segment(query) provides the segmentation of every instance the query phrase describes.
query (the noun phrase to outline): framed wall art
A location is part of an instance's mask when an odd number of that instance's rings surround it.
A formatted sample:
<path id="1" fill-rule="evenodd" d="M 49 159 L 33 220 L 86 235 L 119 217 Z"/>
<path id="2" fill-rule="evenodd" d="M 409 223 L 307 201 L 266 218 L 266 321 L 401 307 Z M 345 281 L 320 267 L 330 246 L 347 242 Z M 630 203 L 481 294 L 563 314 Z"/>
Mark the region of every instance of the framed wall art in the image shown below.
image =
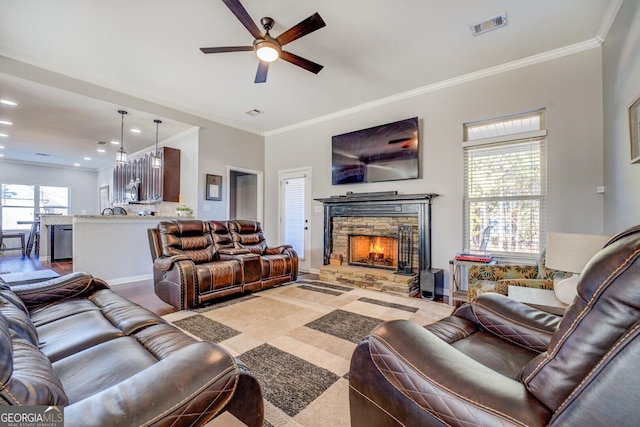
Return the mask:
<path id="1" fill-rule="evenodd" d="M 639 112 L 640 108 L 640 94 L 631 105 L 629 108 L 629 120 L 630 142 L 631 159 L 631 163 L 640 163 L 640 116 Z"/>
<path id="2" fill-rule="evenodd" d="M 206 200 L 215 201 L 222 201 L 222 176 L 216 175 L 206 174 L 205 191 L 205 196 Z"/>

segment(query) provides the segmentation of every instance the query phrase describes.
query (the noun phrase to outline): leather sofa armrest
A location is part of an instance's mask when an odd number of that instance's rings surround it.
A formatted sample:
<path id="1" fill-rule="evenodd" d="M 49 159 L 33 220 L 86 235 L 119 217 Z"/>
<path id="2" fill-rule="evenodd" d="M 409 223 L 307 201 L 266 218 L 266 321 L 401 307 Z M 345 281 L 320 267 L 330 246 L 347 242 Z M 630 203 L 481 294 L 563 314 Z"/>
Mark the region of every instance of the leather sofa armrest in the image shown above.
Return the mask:
<path id="1" fill-rule="evenodd" d="M 474 302 L 459 308 L 454 314 L 475 322 L 484 329 L 508 341 L 537 352 L 546 351 L 552 336 L 563 317 L 540 310 L 519 302 L 497 293 L 487 293 L 480 295 Z"/>
<path id="2" fill-rule="evenodd" d="M 286 245 L 281 245 L 274 247 L 267 247 L 265 251 L 266 256 L 267 255 L 273 255 L 282 254 L 286 252 L 290 249 L 292 249 L 292 245 L 288 245 L 284 244 Z"/>
<path id="3" fill-rule="evenodd" d="M 153 261 L 154 267 L 161 271 L 170 271 L 173 267 L 176 262 L 185 261 L 193 261 L 188 256 L 184 255 L 177 255 L 169 257 L 158 257 Z"/>
<path id="4" fill-rule="evenodd" d="M 205 424 L 224 410 L 226 404 L 234 392 L 238 374 L 238 368 L 233 358 L 214 344 L 209 342 L 198 342 L 177 351 L 137 374 L 99 393 L 65 407 L 65 421 L 67 425 L 82 426 L 129 425 L 161 425 L 165 424 L 199 426 Z"/>
<path id="5" fill-rule="evenodd" d="M 32 284 L 17 285 L 11 287 L 12 291 L 22 300 L 29 309 L 59 301 L 75 297 L 84 296 L 88 295 L 100 289 L 108 289 L 109 287 L 104 281 L 94 278 L 91 274 L 84 272 L 75 272 L 52 279 Z"/>
<path id="6" fill-rule="evenodd" d="M 237 259 L 237 255 L 251 254 L 250 250 L 243 248 L 226 248 L 222 249 L 219 249 L 217 252 L 221 260 L 230 260 Z"/>
<path id="7" fill-rule="evenodd" d="M 467 356 L 420 326 L 407 320 L 394 320 L 382 324 L 375 329 L 370 336 L 358 345 L 351 360 L 350 383 L 352 426 L 376 425 L 371 421 L 380 414 L 370 410 L 373 406 L 381 408 L 400 418 L 414 416 L 416 425 L 430 425 L 434 423 L 433 419 L 447 425 L 546 425 L 551 416 L 551 411 L 526 390 L 524 384 L 500 374 Z"/>

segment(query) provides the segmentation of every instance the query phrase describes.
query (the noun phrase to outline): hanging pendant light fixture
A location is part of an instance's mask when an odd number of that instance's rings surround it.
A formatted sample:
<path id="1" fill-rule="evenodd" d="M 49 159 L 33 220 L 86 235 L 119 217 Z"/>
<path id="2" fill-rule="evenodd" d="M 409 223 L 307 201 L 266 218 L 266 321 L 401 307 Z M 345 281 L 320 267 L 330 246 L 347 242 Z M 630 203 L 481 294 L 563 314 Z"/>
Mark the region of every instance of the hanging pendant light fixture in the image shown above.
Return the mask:
<path id="1" fill-rule="evenodd" d="M 123 134 L 124 126 L 123 122 L 124 118 L 124 115 L 128 114 L 127 111 L 123 110 L 118 110 L 118 113 L 121 114 L 121 134 L 120 143 L 121 145 L 116 154 L 116 163 L 119 164 L 123 164 L 127 162 L 127 154 L 123 147 Z"/>
<path id="2" fill-rule="evenodd" d="M 162 156 L 160 152 L 158 150 L 158 125 L 163 122 L 162 121 L 158 119 L 154 119 L 154 123 L 156 123 L 156 133 L 155 152 L 152 154 L 151 159 L 151 164 L 152 168 L 161 168 L 162 166 Z"/>

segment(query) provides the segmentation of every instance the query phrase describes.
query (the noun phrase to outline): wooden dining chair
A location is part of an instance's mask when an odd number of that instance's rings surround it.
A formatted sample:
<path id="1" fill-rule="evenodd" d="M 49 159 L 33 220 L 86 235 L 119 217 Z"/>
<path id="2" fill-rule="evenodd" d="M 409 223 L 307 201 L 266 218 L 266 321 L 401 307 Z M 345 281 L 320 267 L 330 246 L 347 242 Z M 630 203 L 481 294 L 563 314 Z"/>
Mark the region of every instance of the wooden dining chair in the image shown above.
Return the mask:
<path id="1" fill-rule="evenodd" d="M 20 249 L 22 253 L 22 257 L 24 257 L 26 253 L 25 238 L 25 232 L 18 232 L 4 233 L 2 229 L 2 225 L 0 223 L 0 252 L 11 250 L 16 250 Z M 20 239 L 21 245 L 20 247 L 7 247 L 3 239 L 9 239 L 11 238 L 16 238 Z"/>

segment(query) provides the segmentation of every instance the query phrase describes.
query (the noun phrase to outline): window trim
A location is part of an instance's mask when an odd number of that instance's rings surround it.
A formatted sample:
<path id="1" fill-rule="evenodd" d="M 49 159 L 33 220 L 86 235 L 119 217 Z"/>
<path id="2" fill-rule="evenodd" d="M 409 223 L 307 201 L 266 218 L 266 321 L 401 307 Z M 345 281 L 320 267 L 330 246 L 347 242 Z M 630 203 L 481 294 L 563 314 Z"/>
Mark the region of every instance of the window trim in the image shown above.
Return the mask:
<path id="1" fill-rule="evenodd" d="M 463 197 L 462 204 L 463 214 L 462 247 L 467 251 L 478 252 L 479 248 L 471 249 L 472 236 L 471 223 L 471 205 L 475 202 L 488 202 L 535 201 L 539 203 L 540 209 L 540 215 L 538 227 L 539 247 L 541 252 L 546 245 L 547 220 L 548 212 L 547 172 L 548 168 L 547 155 L 548 146 L 546 123 L 546 109 L 540 109 L 529 112 L 511 115 L 496 119 L 472 122 L 463 124 L 464 133 L 463 150 Z M 540 141 L 540 194 L 511 196 L 469 197 L 469 186 L 468 152 L 490 145 L 508 145 L 526 142 Z M 490 137 L 474 139 L 469 141 L 467 129 L 471 126 L 479 126 L 511 121 L 515 119 L 528 117 L 529 116 L 539 116 L 541 129 L 532 131 L 518 132 Z M 513 252 L 502 250 L 498 251 L 491 251 L 495 257 L 501 260 L 531 260 L 535 257 L 539 257 L 539 254 L 524 252 Z"/>

